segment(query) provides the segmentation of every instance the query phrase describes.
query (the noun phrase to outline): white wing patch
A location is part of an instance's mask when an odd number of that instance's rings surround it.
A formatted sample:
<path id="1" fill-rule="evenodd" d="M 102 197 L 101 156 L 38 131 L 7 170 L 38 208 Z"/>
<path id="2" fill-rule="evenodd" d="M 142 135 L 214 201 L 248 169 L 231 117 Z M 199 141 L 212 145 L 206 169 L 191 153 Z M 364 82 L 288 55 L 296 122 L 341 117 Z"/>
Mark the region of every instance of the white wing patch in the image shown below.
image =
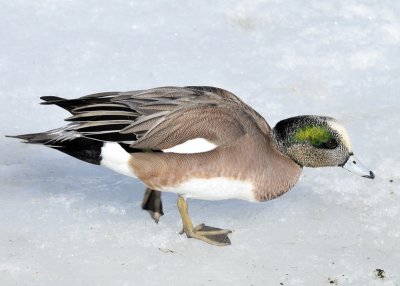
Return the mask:
<path id="1" fill-rule="evenodd" d="M 130 154 L 123 149 L 118 143 L 112 143 L 106 142 L 101 149 L 101 156 L 102 158 L 100 164 L 101 165 L 121 174 L 132 177 L 136 177 L 129 165 Z"/>
<path id="2" fill-rule="evenodd" d="M 211 144 L 208 140 L 201 138 L 197 138 L 195 139 L 189 140 L 179 145 L 177 145 L 168 149 L 162 150 L 165 153 L 170 153 L 189 154 L 207 152 L 212 150 L 216 148 L 218 146 L 212 143 Z"/>
<path id="3" fill-rule="evenodd" d="M 202 179 L 196 178 L 185 182 L 177 186 L 171 186 L 163 187 L 161 191 L 171 192 L 179 194 L 187 198 L 192 198 L 206 200 L 214 200 L 237 199 L 245 200 L 254 202 L 255 200 L 253 192 L 253 183 L 221 177 L 214 177 L 216 178 Z"/>

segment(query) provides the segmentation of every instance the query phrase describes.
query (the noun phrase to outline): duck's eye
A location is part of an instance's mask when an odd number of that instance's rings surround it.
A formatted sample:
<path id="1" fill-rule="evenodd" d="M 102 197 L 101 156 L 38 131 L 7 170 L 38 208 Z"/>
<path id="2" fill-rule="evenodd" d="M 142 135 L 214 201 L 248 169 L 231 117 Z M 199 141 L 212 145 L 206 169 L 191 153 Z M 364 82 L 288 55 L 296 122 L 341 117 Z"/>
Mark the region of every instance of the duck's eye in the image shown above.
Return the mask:
<path id="1" fill-rule="evenodd" d="M 333 149 L 337 147 L 338 146 L 338 142 L 334 139 L 332 139 L 328 140 L 328 141 L 324 143 L 322 147 L 329 149 Z"/>

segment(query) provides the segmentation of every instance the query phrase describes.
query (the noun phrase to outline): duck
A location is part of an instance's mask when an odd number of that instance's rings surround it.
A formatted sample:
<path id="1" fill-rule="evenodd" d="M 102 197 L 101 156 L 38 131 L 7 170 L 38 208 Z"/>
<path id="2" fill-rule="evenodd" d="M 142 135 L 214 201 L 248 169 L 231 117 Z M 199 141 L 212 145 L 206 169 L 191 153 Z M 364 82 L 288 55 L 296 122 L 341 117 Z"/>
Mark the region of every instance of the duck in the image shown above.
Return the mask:
<path id="1" fill-rule="evenodd" d="M 163 215 L 161 193 L 168 192 L 177 194 L 177 205 L 183 225 L 181 234 L 213 245 L 224 246 L 231 244 L 229 236 L 231 230 L 208 226 L 204 224 L 194 225 L 189 214 L 188 199 L 215 200 L 238 199 L 253 202 L 262 202 L 277 198 L 290 190 L 298 181 L 304 167 L 341 167 L 362 177 L 374 179 L 375 174 L 364 166 L 354 154 L 348 133 L 342 124 L 335 119 L 327 116 L 311 115 L 301 115 L 281 120 L 272 128 L 262 116 L 233 93 L 217 87 L 203 86 L 175 87 L 171 86 L 124 92 L 103 92 L 72 99 L 50 96 L 41 97 L 43 105 L 56 105 L 70 112 L 71 116 L 65 119 L 68 125 L 44 132 L 11 136 L 26 143 L 43 145 L 58 150 L 83 161 L 105 167 L 124 175 L 138 179 L 147 187 L 141 207 L 148 211 L 156 222 Z"/>

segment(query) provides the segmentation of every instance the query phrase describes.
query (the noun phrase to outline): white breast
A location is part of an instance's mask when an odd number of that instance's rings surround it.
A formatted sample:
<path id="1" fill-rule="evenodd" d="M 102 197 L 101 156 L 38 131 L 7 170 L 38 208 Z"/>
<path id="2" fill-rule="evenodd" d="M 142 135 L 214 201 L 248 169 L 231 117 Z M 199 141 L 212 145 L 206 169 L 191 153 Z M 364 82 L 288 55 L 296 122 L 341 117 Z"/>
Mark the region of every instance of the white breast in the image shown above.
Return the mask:
<path id="1" fill-rule="evenodd" d="M 215 177 L 217 178 L 203 179 L 192 179 L 181 184 L 177 186 L 171 187 L 165 187 L 160 190 L 163 191 L 172 192 L 185 196 L 183 197 L 207 200 L 240 199 L 250 201 L 255 201 L 254 195 L 252 191 L 254 186 L 249 182 L 245 182 L 221 177 Z"/>

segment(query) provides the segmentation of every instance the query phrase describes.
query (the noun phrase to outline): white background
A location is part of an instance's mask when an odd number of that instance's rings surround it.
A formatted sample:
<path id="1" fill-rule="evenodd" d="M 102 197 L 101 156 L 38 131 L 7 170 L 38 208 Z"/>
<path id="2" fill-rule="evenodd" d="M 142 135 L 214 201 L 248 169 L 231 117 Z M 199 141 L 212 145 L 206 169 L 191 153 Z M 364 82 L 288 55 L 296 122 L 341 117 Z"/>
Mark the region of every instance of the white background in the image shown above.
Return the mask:
<path id="1" fill-rule="evenodd" d="M 268 1 L 156 1 L 0 0 L 0 285 L 348 285 L 400 285 L 400 195 L 399 191 L 400 151 L 400 1 Z M 68 113 L 56 107 L 38 105 L 40 96 L 52 95 L 71 98 L 102 91 L 145 89 L 165 85 L 213 85 L 232 91 L 261 113 L 272 126 L 281 119 L 300 114 L 316 114 L 333 116 L 345 124 L 352 138 L 355 153 L 364 164 L 376 172 L 376 180 L 363 179 L 339 168 L 305 169 L 301 180 L 294 189 L 279 199 L 257 204 L 238 201 L 189 201 L 193 221 L 236 230 L 231 236 L 232 246 L 220 248 L 178 235 L 181 223 L 175 204 L 176 196 L 168 194 L 163 196 L 165 215 L 157 226 L 140 207 L 144 187 L 140 182 L 80 161 L 45 147 L 25 145 L 2 135 L 42 131 L 61 126 Z M 384 270 L 387 278 L 379 279 L 373 271 L 378 268 Z"/>

